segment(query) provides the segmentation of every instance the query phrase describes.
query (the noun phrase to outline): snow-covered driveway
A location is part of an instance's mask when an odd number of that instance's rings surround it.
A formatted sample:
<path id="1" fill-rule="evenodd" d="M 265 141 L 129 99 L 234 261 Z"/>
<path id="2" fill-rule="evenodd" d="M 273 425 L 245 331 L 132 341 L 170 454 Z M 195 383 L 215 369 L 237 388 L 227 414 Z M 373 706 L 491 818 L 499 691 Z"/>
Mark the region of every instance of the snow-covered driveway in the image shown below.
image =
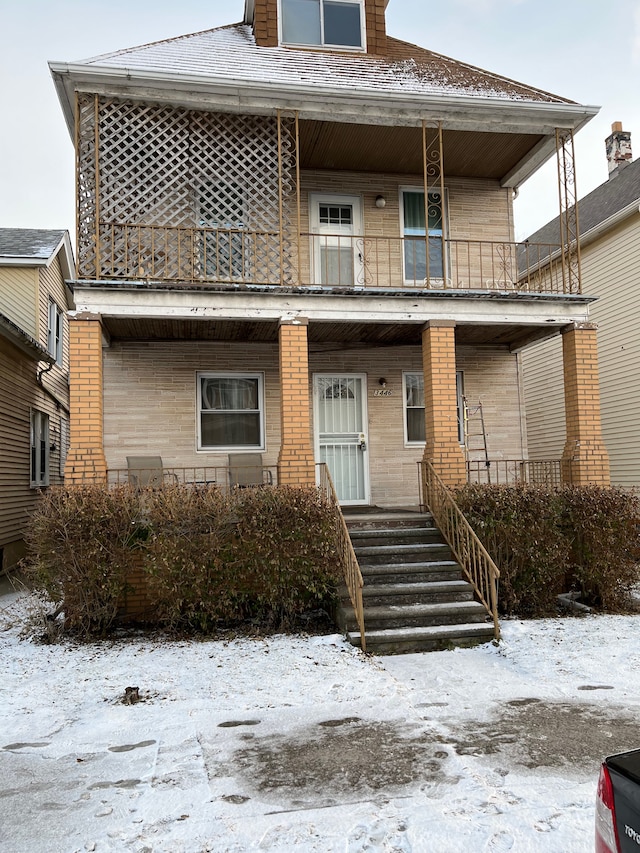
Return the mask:
<path id="1" fill-rule="evenodd" d="M 607 617 L 503 623 L 504 643 L 451 652 L 367 659 L 337 636 L 181 642 L 141 639 L 84 645 L 35 645 L 19 638 L 27 598 L 0 598 L 0 852 L 8 853 L 70 853 L 74 851 L 157 853 L 247 851 L 407 851 L 437 853 L 525 851 L 583 853 L 592 849 L 594 798 L 599 762 L 604 754 L 640 745 L 640 646 L 638 617 Z M 139 686 L 141 702 L 128 706 L 121 702 L 126 686 Z"/>

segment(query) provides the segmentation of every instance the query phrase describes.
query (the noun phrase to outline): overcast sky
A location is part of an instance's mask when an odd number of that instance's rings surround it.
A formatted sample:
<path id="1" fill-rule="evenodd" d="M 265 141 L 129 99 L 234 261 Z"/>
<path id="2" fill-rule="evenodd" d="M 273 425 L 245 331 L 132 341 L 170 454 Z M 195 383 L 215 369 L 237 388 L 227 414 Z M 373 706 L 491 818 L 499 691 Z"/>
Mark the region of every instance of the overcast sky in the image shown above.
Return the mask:
<path id="1" fill-rule="evenodd" d="M 42 0 L 0 1 L 0 227 L 68 228 L 74 234 L 74 179 L 73 150 L 46 62 L 50 60 L 72 61 L 131 46 L 240 21 L 245 0 Z M 452 0 L 432 4 L 425 0 L 390 0 L 387 12 L 388 34 L 585 104 L 602 106 L 599 114 L 576 136 L 578 193 L 581 197 L 607 179 L 604 141 L 614 121 L 621 121 L 625 130 L 631 131 L 636 154 L 640 155 L 640 0 L 618 0 L 610 5 L 599 0 Z M 520 240 L 558 213 L 556 165 L 552 160 L 521 188 L 516 205 L 516 234 Z"/>

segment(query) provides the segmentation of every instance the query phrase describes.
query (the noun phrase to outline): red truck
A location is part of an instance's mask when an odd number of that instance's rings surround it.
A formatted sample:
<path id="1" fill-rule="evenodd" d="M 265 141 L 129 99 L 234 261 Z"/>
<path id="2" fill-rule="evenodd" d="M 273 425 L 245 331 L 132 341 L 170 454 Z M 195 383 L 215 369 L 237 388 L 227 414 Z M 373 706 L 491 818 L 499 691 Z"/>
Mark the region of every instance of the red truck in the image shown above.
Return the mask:
<path id="1" fill-rule="evenodd" d="M 597 791 L 595 825 L 595 853 L 640 853 L 640 749 L 611 756 L 602 763 Z"/>

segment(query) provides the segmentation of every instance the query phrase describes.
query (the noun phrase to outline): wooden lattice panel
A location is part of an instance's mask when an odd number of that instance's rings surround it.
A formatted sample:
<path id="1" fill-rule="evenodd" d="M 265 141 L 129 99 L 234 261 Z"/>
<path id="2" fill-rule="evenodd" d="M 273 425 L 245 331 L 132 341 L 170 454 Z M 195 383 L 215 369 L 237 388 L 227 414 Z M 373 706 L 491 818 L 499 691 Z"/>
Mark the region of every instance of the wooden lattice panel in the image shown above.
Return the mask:
<path id="1" fill-rule="evenodd" d="M 78 102 L 78 138 L 76 155 L 78 176 L 77 189 L 78 195 L 77 202 L 78 224 L 77 246 L 78 258 L 78 270 L 80 277 L 94 277 L 96 273 L 96 242 L 97 224 L 95 152 L 96 114 L 93 96 L 81 96 Z"/>
<path id="2" fill-rule="evenodd" d="M 90 278 L 150 278 L 185 282 L 201 280 L 268 283 L 294 282 L 298 260 L 293 256 L 296 202 L 295 121 L 290 119 L 197 112 L 169 106 L 138 104 L 84 95 L 79 97 L 79 225 L 78 244 L 80 276 Z"/>

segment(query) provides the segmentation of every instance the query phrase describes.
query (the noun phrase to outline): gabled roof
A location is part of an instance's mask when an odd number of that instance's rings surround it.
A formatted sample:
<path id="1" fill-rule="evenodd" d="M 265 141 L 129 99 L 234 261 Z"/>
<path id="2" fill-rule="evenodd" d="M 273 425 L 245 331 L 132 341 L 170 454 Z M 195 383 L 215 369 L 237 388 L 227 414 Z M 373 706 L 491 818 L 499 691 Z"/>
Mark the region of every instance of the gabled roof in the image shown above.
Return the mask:
<path id="1" fill-rule="evenodd" d="M 574 102 L 399 40 L 388 38 L 388 55 L 384 57 L 353 53 L 257 46 L 250 26 L 242 23 L 226 26 L 117 51 L 80 61 L 76 65 L 161 73 L 195 75 L 210 78 L 225 78 L 237 81 L 257 81 L 301 87 L 355 91 L 376 91 L 400 94 L 427 94 L 460 95 L 552 104 L 574 104 Z"/>
<path id="2" fill-rule="evenodd" d="M 64 230 L 0 228 L 0 266 L 23 266 L 28 267 L 49 266 L 59 253 L 64 278 L 69 280 L 75 277 L 75 266 L 68 231 Z"/>
<path id="3" fill-rule="evenodd" d="M 614 225 L 626 215 L 638 212 L 640 207 L 640 158 L 621 168 L 606 181 L 578 202 L 579 225 L 582 243 Z M 560 242 L 560 218 L 557 217 L 529 236 L 529 242 L 556 244 Z"/>

